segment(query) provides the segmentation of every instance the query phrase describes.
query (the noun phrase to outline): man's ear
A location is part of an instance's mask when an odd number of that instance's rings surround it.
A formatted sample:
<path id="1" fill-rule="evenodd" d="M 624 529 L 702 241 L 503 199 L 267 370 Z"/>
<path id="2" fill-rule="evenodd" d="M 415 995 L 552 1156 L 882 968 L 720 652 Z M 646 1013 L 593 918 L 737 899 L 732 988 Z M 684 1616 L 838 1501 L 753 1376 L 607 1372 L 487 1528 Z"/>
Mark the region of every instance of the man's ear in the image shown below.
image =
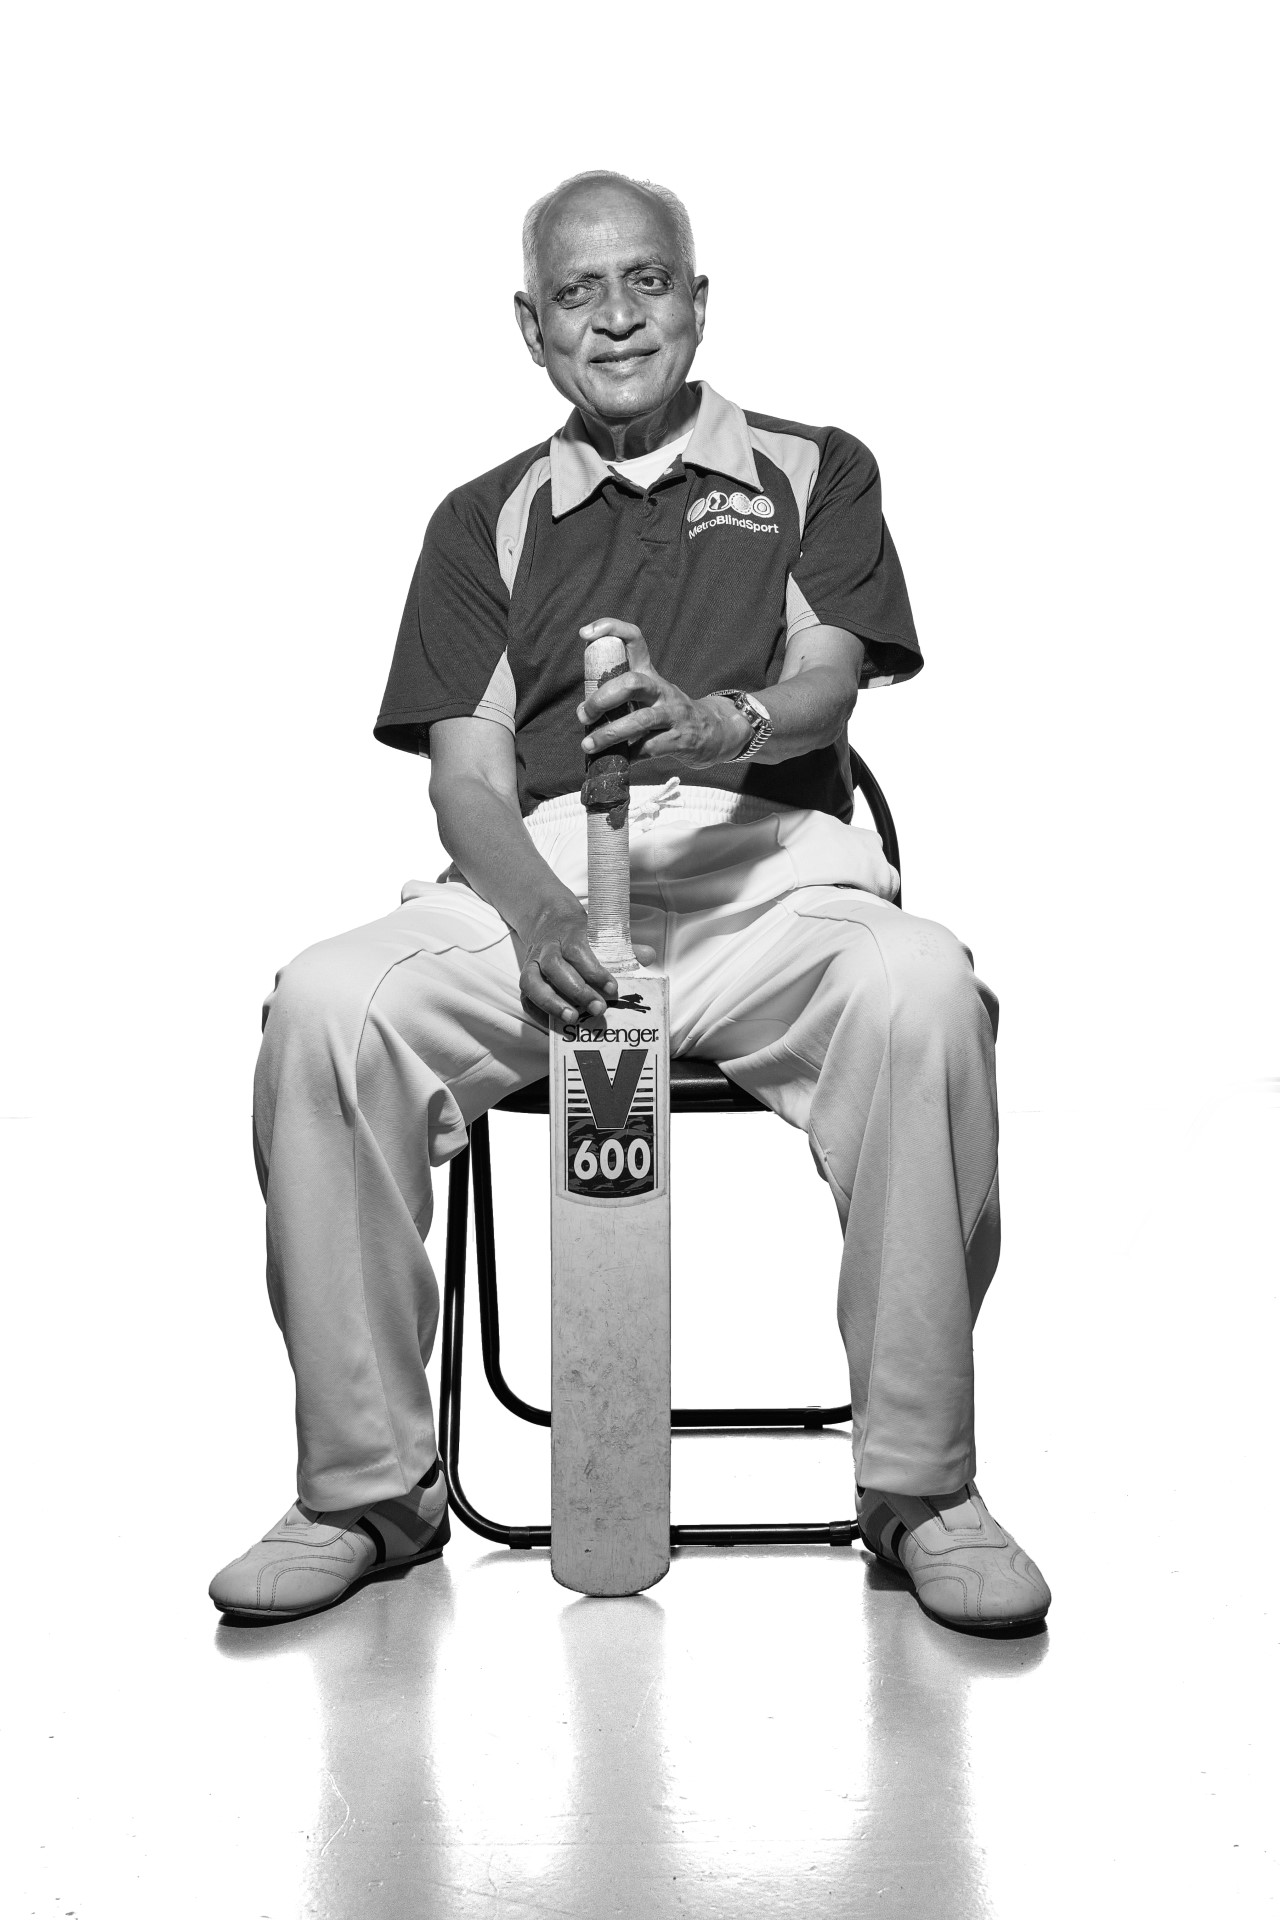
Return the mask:
<path id="1" fill-rule="evenodd" d="M 526 292 L 518 290 L 514 296 L 514 307 L 516 320 L 534 364 L 540 368 L 545 366 L 542 335 L 535 307 Z"/>
<path id="2" fill-rule="evenodd" d="M 692 281 L 692 295 L 697 327 L 697 339 L 699 346 L 702 342 L 705 326 L 706 312 L 709 288 L 709 278 L 704 275 L 699 275 Z"/>

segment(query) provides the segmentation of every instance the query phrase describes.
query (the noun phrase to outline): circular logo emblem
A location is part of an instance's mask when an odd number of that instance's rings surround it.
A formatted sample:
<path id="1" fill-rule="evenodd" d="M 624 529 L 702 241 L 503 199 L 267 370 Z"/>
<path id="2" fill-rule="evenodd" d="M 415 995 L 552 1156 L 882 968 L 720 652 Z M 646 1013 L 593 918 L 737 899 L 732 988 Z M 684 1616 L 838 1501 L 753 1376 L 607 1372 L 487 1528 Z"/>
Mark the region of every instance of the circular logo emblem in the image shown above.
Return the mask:
<path id="1" fill-rule="evenodd" d="M 774 515 L 774 506 L 768 495 L 759 494 L 751 501 L 751 511 L 753 515 L 762 519 L 771 519 Z"/>
<path id="2" fill-rule="evenodd" d="M 702 519 L 708 510 L 708 501 L 705 496 L 692 502 L 687 514 L 687 521 L 691 524 L 696 523 Z"/>
<path id="3" fill-rule="evenodd" d="M 713 490 L 705 496 L 706 512 L 717 513 L 724 511 L 729 506 L 729 496 L 719 490 Z"/>
<path id="4" fill-rule="evenodd" d="M 733 511 L 746 516 L 752 512 L 752 502 L 749 496 L 740 491 L 735 491 L 730 497 L 729 504 Z"/>

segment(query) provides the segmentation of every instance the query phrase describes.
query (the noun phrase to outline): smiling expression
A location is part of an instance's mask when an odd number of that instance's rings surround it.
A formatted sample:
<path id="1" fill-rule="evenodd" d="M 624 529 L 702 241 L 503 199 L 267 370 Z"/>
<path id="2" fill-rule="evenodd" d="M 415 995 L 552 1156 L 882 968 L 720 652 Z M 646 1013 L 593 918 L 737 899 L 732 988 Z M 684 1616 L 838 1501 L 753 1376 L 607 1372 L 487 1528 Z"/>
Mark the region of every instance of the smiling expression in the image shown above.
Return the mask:
<path id="1" fill-rule="evenodd" d="M 534 362 L 545 367 L 554 386 L 587 417 L 610 427 L 660 414 L 681 393 L 703 332 L 707 291 L 706 277 L 689 278 L 672 220 L 661 203 L 630 187 L 612 183 L 588 183 L 568 191 L 548 208 L 539 237 L 537 310 L 525 296 L 517 294 L 517 314 Z"/>

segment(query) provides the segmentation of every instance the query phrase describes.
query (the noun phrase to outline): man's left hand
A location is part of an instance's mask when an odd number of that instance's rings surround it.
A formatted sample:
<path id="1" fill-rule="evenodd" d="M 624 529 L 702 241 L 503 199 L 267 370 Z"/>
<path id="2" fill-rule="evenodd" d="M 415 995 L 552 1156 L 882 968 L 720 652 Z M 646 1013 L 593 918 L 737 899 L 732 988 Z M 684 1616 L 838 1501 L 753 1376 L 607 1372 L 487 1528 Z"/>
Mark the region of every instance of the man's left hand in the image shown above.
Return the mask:
<path id="1" fill-rule="evenodd" d="M 731 702 L 715 695 L 695 699 L 654 671 L 642 632 L 636 625 L 607 616 L 579 629 L 584 642 L 613 635 L 625 642 L 630 670 L 609 680 L 577 708 L 577 718 L 590 729 L 581 745 L 588 756 L 627 746 L 637 760 L 669 756 L 701 768 L 733 759 L 747 743 L 751 727 Z M 630 704 L 635 711 L 623 711 Z"/>

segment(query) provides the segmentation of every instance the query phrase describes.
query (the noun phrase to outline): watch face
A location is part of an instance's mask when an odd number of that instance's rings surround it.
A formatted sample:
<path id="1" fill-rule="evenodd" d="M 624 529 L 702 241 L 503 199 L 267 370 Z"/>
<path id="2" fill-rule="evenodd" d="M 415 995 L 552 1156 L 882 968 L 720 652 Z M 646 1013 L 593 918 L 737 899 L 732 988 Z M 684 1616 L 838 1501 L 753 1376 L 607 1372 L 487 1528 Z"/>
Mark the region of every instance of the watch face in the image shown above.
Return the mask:
<path id="1" fill-rule="evenodd" d="M 719 689 L 716 697 L 722 697 L 730 700 L 750 723 L 752 730 L 746 745 L 735 758 L 740 761 L 748 757 L 768 740 L 774 729 L 766 707 L 752 695 L 741 689 Z"/>
<path id="2" fill-rule="evenodd" d="M 755 753 L 771 737 L 773 726 L 766 709 L 752 696 L 744 692 L 740 695 L 737 704 L 753 726 L 748 742 L 737 758 L 744 759 Z"/>

